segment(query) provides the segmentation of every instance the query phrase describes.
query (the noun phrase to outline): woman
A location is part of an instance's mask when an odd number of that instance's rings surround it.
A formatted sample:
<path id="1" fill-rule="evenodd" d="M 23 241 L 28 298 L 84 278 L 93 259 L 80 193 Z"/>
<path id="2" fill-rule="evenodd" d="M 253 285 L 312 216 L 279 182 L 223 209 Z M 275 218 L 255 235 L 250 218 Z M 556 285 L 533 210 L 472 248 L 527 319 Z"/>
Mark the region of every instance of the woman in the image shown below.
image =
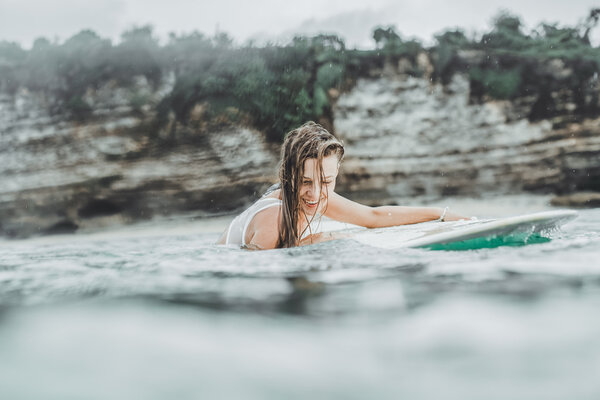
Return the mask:
<path id="1" fill-rule="evenodd" d="M 281 247 L 291 247 L 345 237 L 343 233 L 336 232 L 313 234 L 311 230 L 311 222 L 322 215 L 335 220 L 369 228 L 375 228 L 417 223 L 434 220 L 447 221 L 456 220 L 464 218 L 445 209 L 426 207 L 409 207 L 395 206 L 369 207 L 352 201 L 341 196 L 334 192 L 336 180 L 344 153 L 344 148 L 341 142 L 320 125 L 313 122 L 308 122 L 287 134 L 282 147 L 282 157 L 279 175 L 279 187 L 269 192 L 232 221 L 229 227 L 219 240 L 218 244 L 235 244 L 250 249 L 271 249 Z"/>

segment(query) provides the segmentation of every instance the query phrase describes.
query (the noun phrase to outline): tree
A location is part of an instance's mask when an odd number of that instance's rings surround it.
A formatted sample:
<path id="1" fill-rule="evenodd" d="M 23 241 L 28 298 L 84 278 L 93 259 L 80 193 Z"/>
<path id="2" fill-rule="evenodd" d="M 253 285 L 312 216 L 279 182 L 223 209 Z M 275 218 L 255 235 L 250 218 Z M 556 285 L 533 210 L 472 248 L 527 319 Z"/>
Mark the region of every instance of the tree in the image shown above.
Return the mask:
<path id="1" fill-rule="evenodd" d="M 375 41 L 378 48 L 384 48 L 390 44 L 392 44 L 401 40 L 400 36 L 396 32 L 394 26 L 389 26 L 387 27 L 376 27 L 373 33 L 373 38 Z"/>
<path id="2" fill-rule="evenodd" d="M 139 27 L 135 27 L 125 32 L 121 36 L 121 43 L 113 50 L 113 59 L 112 63 L 115 67 L 115 77 L 123 84 L 131 84 L 133 77 L 143 75 L 151 83 L 156 86 L 160 82 L 162 75 L 162 55 L 158 40 L 153 34 L 153 28 L 149 25 Z"/>
<path id="3" fill-rule="evenodd" d="M 582 39 L 588 44 L 590 44 L 589 35 L 592 29 L 594 29 L 596 26 L 600 17 L 600 8 L 595 8 L 590 11 L 588 17 L 584 21 L 581 28 L 585 29 L 584 34 L 583 32 Z"/>

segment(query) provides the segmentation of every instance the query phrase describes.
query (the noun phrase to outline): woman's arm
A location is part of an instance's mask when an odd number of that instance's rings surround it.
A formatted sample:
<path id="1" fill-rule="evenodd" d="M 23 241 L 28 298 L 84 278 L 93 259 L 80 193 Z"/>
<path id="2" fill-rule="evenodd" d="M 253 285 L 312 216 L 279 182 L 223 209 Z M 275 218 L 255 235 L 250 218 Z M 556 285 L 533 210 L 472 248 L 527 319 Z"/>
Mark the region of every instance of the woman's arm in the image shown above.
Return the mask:
<path id="1" fill-rule="evenodd" d="M 375 228 L 418 223 L 439 219 L 443 215 L 443 221 L 453 221 L 467 218 L 448 211 L 444 215 L 444 208 L 428 207 L 383 206 L 379 207 L 371 207 L 360 204 L 345 198 L 334 192 L 329 196 L 328 205 L 325 216 L 336 220 L 370 228 Z"/>

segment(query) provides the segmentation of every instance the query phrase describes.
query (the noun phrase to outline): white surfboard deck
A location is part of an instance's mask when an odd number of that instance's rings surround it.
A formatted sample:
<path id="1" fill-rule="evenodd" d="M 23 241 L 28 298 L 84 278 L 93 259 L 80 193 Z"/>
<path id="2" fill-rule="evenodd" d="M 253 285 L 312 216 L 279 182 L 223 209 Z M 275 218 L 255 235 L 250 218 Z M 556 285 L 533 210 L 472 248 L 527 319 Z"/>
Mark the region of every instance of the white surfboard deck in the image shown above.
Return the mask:
<path id="1" fill-rule="evenodd" d="M 578 212 L 570 210 L 557 210 L 497 219 L 477 220 L 469 220 L 445 222 L 434 221 L 416 224 L 366 230 L 358 232 L 352 239 L 364 244 L 375 247 L 389 249 L 422 247 L 436 245 L 441 245 L 481 238 L 507 236 L 522 233 L 533 235 L 557 229 L 561 225 L 575 218 Z"/>

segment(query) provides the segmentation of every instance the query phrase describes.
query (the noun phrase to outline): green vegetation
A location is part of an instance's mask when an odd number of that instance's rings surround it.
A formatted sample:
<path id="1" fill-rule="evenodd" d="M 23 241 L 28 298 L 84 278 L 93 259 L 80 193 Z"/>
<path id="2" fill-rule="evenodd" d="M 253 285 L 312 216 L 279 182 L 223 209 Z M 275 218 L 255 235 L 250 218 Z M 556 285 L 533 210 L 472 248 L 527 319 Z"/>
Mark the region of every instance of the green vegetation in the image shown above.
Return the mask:
<path id="1" fill-rule="evenodd" d="M 389 27 L 386 32 L 389 36 L 380 40 L 383 44 L 382 48 L 369 51 L 347 50 L 343 39 L 333 35 L 320 35 L 313 37 L 296 37 L 288 45 L 238 46 L 224 33 L 209 37 L 197 32 L 181 36 L 171 35 L 168 42 L 161 46 L 149 26 L 133 28 L 122 35 L 120 43 L 116 45 L 86 29 L 61 44 L 39 38 L 28 52 L 14 43 L 0 42 L 0 91 L 14 93 L 21 87 L 45 94 L 51 102 L 50 107 L 52 112 L 82 119 L 89 117 L 92 109 L 85 99 L 87 92 L 112 82 L 121 87 L 131 87 L 139 76 L 143 76 L 156 89 L 163 77 L 172 72 L 176 76 L 173 90 L 155 107 L 157 126 L 166 126 L 173 117 L 184 125 L 189 122 L 191 110 L 201 110 L 200 119 L 204 122 L 196 127 L 210 127 L 215 124 L 244 123 L 252 125 L 264 132 L 273 141 L 281 140 L 284 133 L 308 120 L 320 121 L 326 124 L 332 120 L 331 100 L 332 90 L 339 92 L 349 87 L 355 79 L 383 66 L 385 62 L 395 61 L 404 56 L 414 60 L 421 47 L 416 41 L 405 42 Z M 149 103 L 148 96 L 135 93 L 128 98 L 133 110 L 138 112 Z"/>
<path id="2" fill-rule="evenodd" d="M 526 34 L 519 18 L 504 12 L 497 16 L 490 31 L 477 38 L 469 38 L 460 30 L 448 31 L 436 36 L 436 45 L 426 50 L 417 40 L 404 40 L 393 27 L 376 27 L 373 32 L 375 48 L 368 50 L 347 49 L 343 40 L 335 35 L 321 35 L 313 37 L 296 37 L 286 45 L 238 46 L 224 33 L 209 37 L 197 32 L 180 36 L 171 35 L 167 43 L 161 45 L 149 26 L 135 28 L 122 34 L 121 40 L 117 45 L 87 29 L 61 43 L 38 39 L 30 50 L 24 50 L 18 44 L 0 41 L 0 92 L 13 93 L 23 88 L 45 94 L 52 112 L 80 119 L 88 118 L 93 110 L 87 99 L 88 92 L 108 85 L 133 87 L 142 76 L 155 90 L 169 73 L 175 76 L 174 86 L 159 104 L 152 104 L 149 94 L 133 90 L 128 100 L 136 113 L 152 106 L 158 127 L 192 126 L 193 130 L 207 129 L 217 124 L 248 124 L 260 129 L 273 141 L 281 140 L 284 133 L 308 120 L 332 123 L 332 100 L 342 91 L 349 89 L 359 77 L 370 76 L 388 66 L 404 65 L 403 71 L 417 77 L 430 72 L 422 71 L 418 61 L 420 53 L 428 52 L 433 65 L 432 79 L 447 84 L 456 72 L 467 73 L 470 79 L 472 99 L 476 101 L 486 98 L 510 99 L 534 94 L 538 98 L 529 118 L 545 117 L 555 106 L 552 93 L 564 88 L 573 93 L 578 112 L 586 113 L 597 112 L 598 98 L 597 87 L 592 85 L 600 69 L 600 50 L 590 45 L 589 34 L 598 22 L 600 10 L 596 9 L 578 27 L 561 27 L 545 24 Z"/>
<path id="3" fill-rule="evenodd" d="M 546 118 L 555 113 L 558 107 L 551 92 L 568 91 L 575 97 L 569 100 L 576 104 L 578 112 L 582 114 L 592 114 L 598 111 L 598 89 L 595 84 L 600 68 L 600 49 L 591 45 L 589 39 L 590 32 L 596 25 L 600 16 L 600 9 L 592 9 L 583 23 L 576 27 L 561 27 L 549 24 L 542 24 L 533 31 L 526 33 L 519 18 L 506 12 L 500 13 L 494 20 L 492 30 L 484 34 L 479 38 L 468 39 L 462 31 L 449 31 L 435 37 L 438 44 L 432 49 L 436 77 L 445 83 L 449 82 L 453 74 L 459 71 L 468 71 L 471 83 L 471 96 L 477 99 L 487 96 L 498 99 L 511 99 L 522 96 L 535 95 L 537 99 L 529 116 L 531 119 Z"/>
<path id="4" fill-rule="evenodd" d="M 269 46 L 261 48 L 248 46 L 240 48 L 233 47 L 230 40 L 224 35 L 214 38 L 207 38 L 194 34 L 194 36 L 172 37 L 166 49 L 177 58 L 178 66 L 176 73 L 176 84 L 171 94 L 165 98 L 159 107 L 159 118 L 166 118 L 167 113 L 173 111 L 179 120 L 185 120 L 190 111 L 198 104 L 206 104 L 205 118 L 211 120 L 218 116 L 224 116 L 224 112 L 229 109 L 231 115 L 240 116 L 265 132 L 272 140 L 280 140 L 281 134 L 309 119 L 316 119 L 331 112 L 329 99 L 327 93 L 329 89 L 338 87 L 342 84 L 346 68 L 343 42 L 334 36 L 319 36 L 312 38 L 296 38 L 290 45 L 281 47 Z M 203 50 L 185 51 L 188 46 L 196 46 L 203 43 Z M 240 113 L 231 113 L 231 108 L 237 109 Z"/>
<path id="5" fill-rule="evenodd" d="M 51 102 L 51 111 L 55 113 L 69 112 L 75 118 L 85 118 L 92 109 L 83 99 L 88 89 L 96 89 L 112 80 L 118 85 L 130 85 L 136 76 L 145 76 L 151 83 L 158 84 L 162 75 L 161 49 L 155 39 L 151 37 L 151 28 L 143 27 L 124 33 L 120 44 L 114 47 L 109 40 L 100 38 L 97 34 L 89 30 L 84 30 L 60 44 L 51 42 L 43 38 L 36 40 L 29 51 L 23 50 L 15 43 L 0 42 L 0 91 L 12 93 L 21 88 L 44 93 Z"/>
<path id="6" fill-rule="evenodd" d="M 498 99 L 510 99 L 516 95 L 521 85 L 521 69 L 517 67 L 509 69 L 484 69 L 477 67 L 470 69 L 469 74 L 472 81 L 477 83 L 483 87 L 491 97 Z"/>

